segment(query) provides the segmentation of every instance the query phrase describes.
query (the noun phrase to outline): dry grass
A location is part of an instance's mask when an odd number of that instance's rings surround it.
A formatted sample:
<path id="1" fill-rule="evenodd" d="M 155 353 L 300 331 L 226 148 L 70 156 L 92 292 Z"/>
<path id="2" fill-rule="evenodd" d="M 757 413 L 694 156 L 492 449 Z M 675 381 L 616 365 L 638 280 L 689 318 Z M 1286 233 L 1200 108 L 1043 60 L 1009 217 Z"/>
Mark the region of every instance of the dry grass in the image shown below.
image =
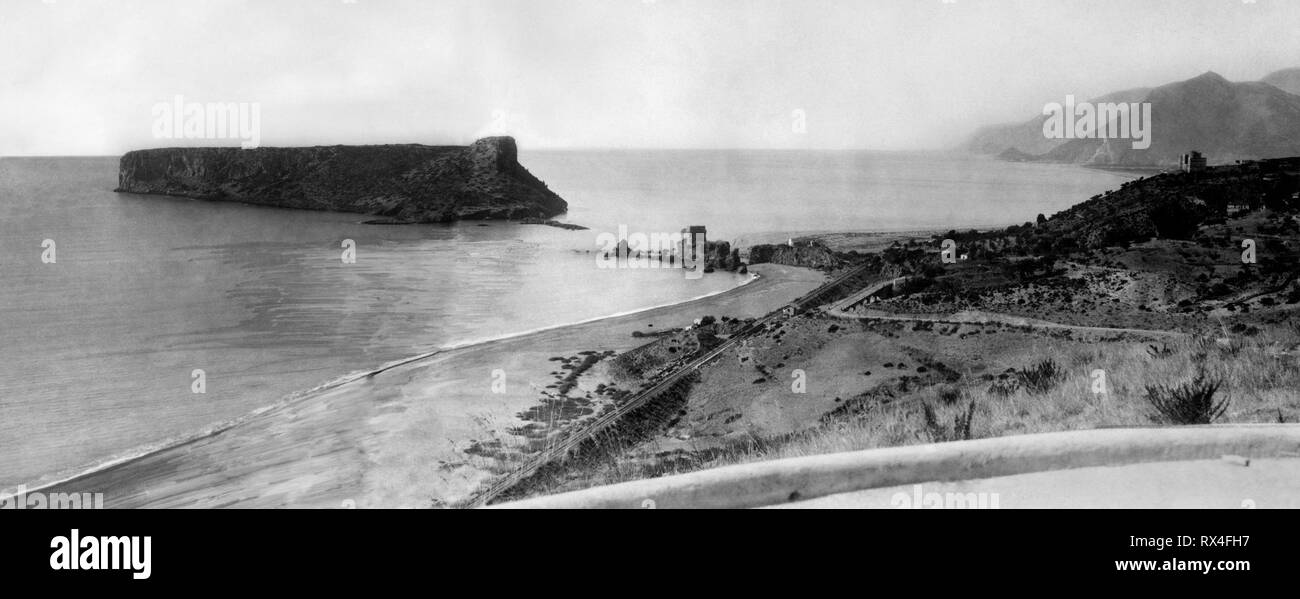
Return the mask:
<path id="1" fill-rule="evenodd" d="M 1155 385 L 1147 387 L 1148 400 L 1164 420 L 1172 424 L 1210 424 L 1225 413 L 1229 403 L 1227 399 L 1216 399 L 1216 395 L 1222 384 L 1221 380 L 1209 378 L 1202 370 L 1190 382 L 1175 386 Z"/>
<path id="2" fill-rule="evenodd" d="M 749 439 L 696 455 L 675 455 L 590 473 L 583 487 L 749 462 L 942 441 L 1108 427 L 1147 426 L 1168 422 L 1148 400 L 1148 388 L 1182 389 L 1199 377 L 1220 382 L 1211 410 L 1223 409 L 1217 422 L 1295 422 L 1300 419 L 1300 397 L 1294 391 L 1300 375 L 1300 328 L 1279 327 L 1256 336 L 1211 340 L 1191 337 L 1162 345 L 1158 351 L 1136 344 L 1097 344 L 1088 349 L 1048 353 L 1038 365 L 1026 365 L 1026 370 L 1046 370 L 1041 364 L 1051 361 L 1053 373 L 1041 372 L 1052 384 L 1022 386 L 1003 396 L 983 381 L 969 380 L 955 384 L 925 387 L 888 405 L 871 407 L 867 412 L 793 434 L 770 438 L 752 434 Z M 1098 369 L 1104 373 L 1106 393 L 1096 393 Z"/>

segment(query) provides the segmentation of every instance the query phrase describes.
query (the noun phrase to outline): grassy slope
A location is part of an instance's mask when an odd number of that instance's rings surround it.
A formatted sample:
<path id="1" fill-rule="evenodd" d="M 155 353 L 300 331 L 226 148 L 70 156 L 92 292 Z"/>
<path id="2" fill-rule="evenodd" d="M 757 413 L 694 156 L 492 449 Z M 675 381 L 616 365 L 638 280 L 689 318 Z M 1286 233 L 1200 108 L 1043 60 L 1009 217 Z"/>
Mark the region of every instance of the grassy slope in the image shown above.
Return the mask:
<path id="1" fill-rule="evenodd" d="M 867 255 L 842 254 L 843 258 L 914 276 L 917 281 L 869 306 L 873 311 L 943 314 L 972 309 L 1084 326 L 1120 327 L 1178 332 L 1177 337 L 1054 331 L 994 325 L 857 321 L 810 314 L 792 317 L 706 367 L 677 416 L 661 424 L 659 434 L 630 444 L 612 443 L 605 458 L 574 463 L 529 482 L 521 494 L 539 494 L 750 461 L 938 441 L 1162 422 L 1148 398 L 1148 387 L 1186 384 L 1199 371 L 1222 384 L 1215 401 L 1230 401 L 1219 422 L 1300 421 L 1300 400 L 1293 392 L 1300 369 L 1299 289 L 1294 254 L 1300 251 L 1297 205 L 1276 199 L 1289 196 L 1294 179 L 1264 181 L 1259 172 L 1234 168 L 1202 177 L 1171 176 L 1151 178 L 1077 206 L 1036 227 L 946 235 L 900 243 Z M 1061 371 L 1038 391 L 1008 384 L 1042 361 L 1051 361 Z M 1175 212 L 1190 223 L 1174 238 L 1149 235 L 1166 224 L 1168 206 L 1193 206 L 1195 210 Z M 939 264 L 938 251 L 943 237 L 955 237 L 970 260 L 953 265 Z M 1260 242 L 1259 264 L 1241 265 L 1240 240 L 1249 237 Z M 1228 214 L 1227 207 L 1252 194 L 1273 194 L 1268 206 L 1258 201 L 1248 212 Z M 683 343 L 680 335 L 639 349 L 642 359 Z M 1095 372 L 1105 372 L 1107 393 L 1094 393 Z M 803 394 L 791 388 L 797 375 L 807 383 Z"/>

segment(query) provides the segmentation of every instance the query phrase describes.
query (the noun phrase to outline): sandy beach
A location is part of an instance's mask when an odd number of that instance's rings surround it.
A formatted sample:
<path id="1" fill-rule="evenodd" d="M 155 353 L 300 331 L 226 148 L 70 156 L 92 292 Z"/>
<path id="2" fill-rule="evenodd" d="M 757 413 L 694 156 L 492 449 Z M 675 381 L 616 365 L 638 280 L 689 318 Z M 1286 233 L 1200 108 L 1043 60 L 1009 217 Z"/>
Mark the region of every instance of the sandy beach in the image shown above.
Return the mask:
<path id="1" fill-rule="evenodd" d="M 756 318 L 812 290 L 825 279 L 823 273 L 801 268 L 765 264 L 750 267 L 759 279 L 723 293 L 670 306 L 448 350 L 288 402 L 218 432 L 49 486 L 48 491 L 105 493 L 105 507 L 314 507 L 318 508 L 454 506 L 491 475 L 485 459 L 464 453 L 476 442 L 511 437 L 505 430 L 521 423 L 516 414 L 537 405 L 556 365 L 549 358 L 586 351 L 624 351 L 649 341 L 631 336 L 632 331 L 679 328 L 706 314 Z M 494 370 L 505 374 L 505 393 L 492 393 Z"/>

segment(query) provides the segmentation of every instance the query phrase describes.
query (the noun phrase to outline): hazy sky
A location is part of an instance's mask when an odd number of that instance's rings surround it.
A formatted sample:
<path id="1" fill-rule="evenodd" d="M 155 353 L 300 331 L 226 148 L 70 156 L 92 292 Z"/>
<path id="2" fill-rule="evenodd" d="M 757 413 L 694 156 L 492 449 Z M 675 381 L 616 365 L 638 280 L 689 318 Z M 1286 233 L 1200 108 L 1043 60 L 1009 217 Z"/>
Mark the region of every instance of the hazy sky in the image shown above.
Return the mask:
<path id="1" fill-rule="evenodd" d="M 375 0 L 3 0 L 0 4 L 0 154 L 116 154 L 135 148 L 199 144 L 154 138 L 152 107 L 180 95 L 195 102 L 259 102 L 263 145 L 412 142 L 461 144 L 488 133 L 513 134 L 523 147 L 699 147 L 916 149 L 949 146 L 984 123 L 1029 119 L 1047 102 L 1181 80 L 1211 69 L 1232 80 L 1255 80 L 1277 69 L 1300 66 L 1300 1 L 1294 0 L 800 0 L 557 0 L 400 2 Z M 794 131 L 794 110 L 806 114 L 806 133 Z"/>

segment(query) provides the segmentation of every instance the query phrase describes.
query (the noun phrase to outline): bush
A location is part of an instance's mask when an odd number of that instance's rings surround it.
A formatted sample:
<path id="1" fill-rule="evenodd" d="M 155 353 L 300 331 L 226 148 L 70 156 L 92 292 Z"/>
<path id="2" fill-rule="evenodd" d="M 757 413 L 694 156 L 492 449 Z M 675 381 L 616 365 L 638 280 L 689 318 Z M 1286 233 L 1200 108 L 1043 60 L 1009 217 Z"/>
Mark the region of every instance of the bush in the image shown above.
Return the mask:
<path id="1" fill-rule="evenodd" d="M 971 424 L 976 405 L 972 399 L 965 412 L 959 412 L 955 415 L 951 427 L 940 423 L 934 410 L 929 403 L 924 404 L 924 434 L 928 442 L 945 442 L 972 439 Z"/>
<path id="2" fill-rule="evenodd" d="M 1031 367 L 1021 370 L 1016 374 L 1021 386 L 1031 393 L 1041 394 L 1051 390 L 1063 376 L 1063 372 L 1054 360 L 1046 359 Z"/>
<path id="3" fill-rule="evenodd" d="M 1005 397 L 1015 393 L 1019 388 L 1019 382 L 1015 379 L 1001 379 L 993 382 L 987 390 L 989 394 Z"/>
<path id="4" fill-rule="evenodd" d="M 1244 350 L 1246 346 L 1245 342 L 1240 338 L 1233 337 L 1226 340 L 1225 344 L 1217 345 L 1222 354 L 1235 357 L 1239 355 Z"/>
<path id="5" fill-rule="evenodd" d="M 1176 353 L 1173 349 L 1169 347 L 1167 343 L 1163 343 L 1159 346 L 1152 344 L 1148 346 L 1147 353 L 1153 358 L 1159 359 L 1168 357 Z"/>
<path id="6" fill-rule="evenodd" d="M 1216 403 L 1214 398 L 1222 384 L 1222 379 L 1209 379 L 1202 369 L 1190 382 L 1175 386 L 1156 385 L 1147 387 L 1147 399 L 1157 411 L 1158 419 L 1174 424 L 1210 424 L 1225 413 L 1229 402 L 1227 398 Z"/>
<path id="7" fill-rule="evenodd" d="M 939 386 L 937 394 L 939 399 L 946 405 L 952 405 L 961 399 L 962 395 L 961 389 L 954 385 L 946 384 Z"/>

